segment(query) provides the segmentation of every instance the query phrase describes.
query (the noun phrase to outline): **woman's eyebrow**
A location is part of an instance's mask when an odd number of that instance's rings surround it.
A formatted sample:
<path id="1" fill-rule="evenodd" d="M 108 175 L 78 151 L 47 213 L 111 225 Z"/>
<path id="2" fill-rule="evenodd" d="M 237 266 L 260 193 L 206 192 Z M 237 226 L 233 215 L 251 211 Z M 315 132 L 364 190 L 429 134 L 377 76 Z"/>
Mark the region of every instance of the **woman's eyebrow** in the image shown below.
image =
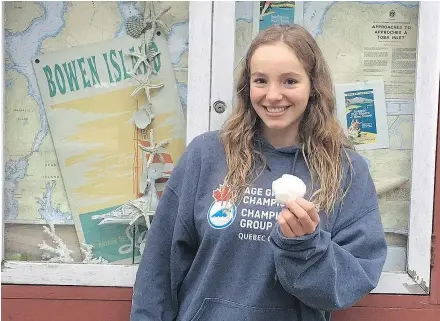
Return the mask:
<path id="1" fill-rule="evenodd" d="M 255 72 L 251 73 L 251 76 L 265 76 L 265 74 L 260 72 Z"/>
<path id="2" fill-rule="evenodd" d="M 301 75 L 297 73 L 293 72 L 287 72 L 280 75 L 283 76 L 293 76 L 300 77 Z"/>
<path id="3" fill-rule="evenodd" d="M 301 77 L 301 75 L 297 73 L 293 72 L 286 72 L 281 74 L 282 77 L 291 76 Z M 250 75 L 254 77 L 259 76 L 265 76 L 267 75 L 261 72 L 255 72 L 251 73 L 252 74 Z"/>

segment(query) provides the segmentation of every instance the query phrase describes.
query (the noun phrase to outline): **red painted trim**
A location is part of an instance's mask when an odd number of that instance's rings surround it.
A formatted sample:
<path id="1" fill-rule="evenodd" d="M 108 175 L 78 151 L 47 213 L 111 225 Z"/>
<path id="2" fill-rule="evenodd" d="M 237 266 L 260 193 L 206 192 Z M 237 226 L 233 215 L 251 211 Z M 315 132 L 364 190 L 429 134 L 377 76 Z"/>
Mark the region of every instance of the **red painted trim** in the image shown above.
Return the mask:
<path id="1" fill-rule="evenodd" d="M 130 312 L 131 303 L 128 301 L 105 301 L 83 300 L 44 300 L 22 299 L 2 299 L 1 320 L 20 321 L 112 321 L 128 321 Z"/>
<path id="2" fill-rule="evenodd" d="M 431 309 L 411 309 L 406 307 L 402 307 L 393 309 L 385 308 L 376 308 L 367 307 L 363 308 L 355 308 L 345 311 L 337 311 L 332 314 L 332 321 L 439 321 L 439 310 Z"/>
<path id="3" fill-rule="evenodd" d="M 2 318 L 6 320 L 29 321 L 59 321 L 61 312 L 63 316 L 63 321 L 79 321 L 83 320 L 110 321 L 127 321 L 130 312 L 132 289 L 126 288 L 56 286 L 3 285 L 2 290 Z M 332 321 L 412 321 L 416 320 L 433 321 L 440 315 L 440 305 L 430 304 L 428 296 L 405 295 L 380 295 L 374 294 L 368 296 L 351 309 L 333 312 Z"/>
<path id="4" fill-rule="evenodd" d="M 132 289 L 128 288 L 96 287 L 76 286 L 46 286 L 24 285 L 2 285 L 2 299 L 24 299 L 47 300 L 79 300 L 102 301 L 131 301 Z M 371 308 L 394 308 L 425 309 L 429 308 L 440 311 L 440 305 L 433 305 L 430 301 L 430 297 L 426 295 L 392 295 L 372 294 L 367 296 L 356 304 L 355 307 L 362 308 L 368 307 Z"/>
<path id="5" fill-rule="evenodd" d="M 1 289 L 2 291 L 2 298 L 13 299 L 23 299 L 28 298 L 28 299 L 59 300 L 96 300 L 115 301 L 119 300 L 124 301 L 131 301 L 132 293 L 132 288 L 99 287 L 73 286 L 51 286 L 45 285 L 41 286 L 35 285 L 2 285 Z"/>
<path id="6" fill-rule="evenodd" d="M 430 306 L 430 299 L 428 295 L 396 295 L 388 294 L 370 294 L 354 305 L 357 307 L 364 307 L 387 308 L 399 308 L 403 307 L 415 309 L 424 309 Z"/>

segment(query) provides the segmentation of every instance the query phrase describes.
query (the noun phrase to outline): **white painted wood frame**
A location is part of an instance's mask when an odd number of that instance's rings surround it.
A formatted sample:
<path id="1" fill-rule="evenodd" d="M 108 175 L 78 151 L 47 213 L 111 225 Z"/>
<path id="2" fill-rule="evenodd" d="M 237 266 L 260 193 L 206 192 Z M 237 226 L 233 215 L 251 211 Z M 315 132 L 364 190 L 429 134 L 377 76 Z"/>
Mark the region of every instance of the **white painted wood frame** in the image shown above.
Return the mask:
<path id="1" fill-rule="evenodd" d="M 0 153 L 0 158 L 1 164 L 5 164 L 4 161 L 4 147 L 4 110 L 5 102 L 4 93 L 5 89 L 0 87 L 0 100 L 1 104 L 0 123 L 1 132 L 0 135 L 0 146 L 2 146 L 2 149 Z M 1 262 L 3 262 L 4 254 L 4 215 L 0 215 L 0 244 L 1 258 Z M 3 214 L 4 204 L 4 166 L 0 172 L 0 185 L 1 189 L 0 202 L 0 207 Z M 0 29 L 0 39 L 4 40 L 4 23 L 5 19 L 3 17 L 4 5 L 3 1 L 0 6 L 0 16 L 3 22 Z M 4 80 L 4 69 L 3 64 L 1 69 L 0 67 L 0 79 Z M 0 61 L 4 62 L 4 52 L 3 49 L 0 53 Z M 5 83 L 3 80 L 3 84 Z"/>
<path id="2" fill-rule="evenodd" d="M 235 24 L 235 1 L 214 1 L 212 36 L 212 62 L 211 85 L 211 94 L 210 131 L 220 129 L 223 124 L 232 112 L 233 104 L 234 81 L 233 76 L 234 72 Z M 226 105 L 226 110 L 221 113 L 216 112 L 213 107 L 216 101 L 223 101 Z"/>
<path id="3" fill-rule="evenodd" d="M 209 131 L 209 124 L 211 81 L 212 25 L 213 3 L 209 1 L 189 1 L 189 45 L 188 70 L 187 121 L 187 132 L 186 143 L 188 144 L 195 137 L 205 132 Z"/>
<path id="4" fill-rule="evenodd" d="M 421 1 L 419 5 L 419 20 L 417 53 L 416 82 L 412 166 L 412 178 L 410 212 L 409 224 L 407 270 L 412 279 L 428 294 L 430 289 L 431 257 L 431 244 L 433 217 L 434 190 L 436 155 L 438 116 L 439 79 L 440 69 L 440 2 L 436 1 L 431 2 Z"/>

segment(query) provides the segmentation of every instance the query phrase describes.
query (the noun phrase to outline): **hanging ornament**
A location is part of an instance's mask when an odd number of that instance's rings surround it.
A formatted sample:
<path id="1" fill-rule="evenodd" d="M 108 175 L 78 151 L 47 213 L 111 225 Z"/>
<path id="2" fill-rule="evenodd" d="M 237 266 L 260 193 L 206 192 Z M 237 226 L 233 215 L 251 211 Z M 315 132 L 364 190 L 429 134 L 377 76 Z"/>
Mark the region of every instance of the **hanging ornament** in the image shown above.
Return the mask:
<path id="1" fill-rule="evenodd" d="M 144 18 L 140 15 L 136 15 L 138 16 L 129 16 L 126 22 L 126 30 L 127 34 L 135 38 L 137 38 L 143 34 L 146 27 L 146 26 L 144 22 Z"/>
<path id="2" fill-rule="evenodd" d="M 134 52 L 130 52 L 126 54 L 139 58 L 138 59 L 131 72 L 129 72 L 130 76 L 136 79 L 140 86 L 135 89 L 131 95 L 132 97 L 137 94 L 140 90 L 144 89 L 147 97 L 147 102 L 142 108 L 135 112 L 134 116 L 134 120 L 136 127 L 140 129 L 144 129 L 151 123 L 154 118 L 154 115 L 151 108 L 151 102 L 150 89 L 157 89 L 163 87 L 163 84 L 153 85 L 150 82 L 151 75 L 156 72 L 154 68 L 154 58 L 161 52 L 148 49 L 146 45 L 142 44 L 140 53 Z M 136 73 L 142 63 L 146 66 L 147 72 L 144 80 L 140 77 L 136 76 Z M 146 53 L 141 50 L 145 47 Z"/>
<path id="3" fill-rule="evenodd" d="M 145 189 L 142 197 L 136 200 L 140 200 L 144 203 L 143 207 L 145 210 L 137 214 L 137 216 L 133 217 L 129 224 L 131 225 L 136 223 L 140 218 L 144 217 L 146 225 L 149 230 L 150 226 L 150 216 L 153 216 L 157 207 L 159 200 L 157 193 L 156 185 L 156 181 L 163 178 L 169 178 L 170 176 L 169 174 L 165 174 L 154 168 L 149 168 L 146 173 L 145 178 L 146 180 Z"/>
<path id="4" fill-rule="evenodd" d="M 158 51 L 156 51 L 152 48 L 144 43 L 143 42 L 140 48 L 140 52 L 138 52 L 130 51 L 125 54 L 138 58 L 135 64 L 131 73 L 137 73 L 137 71 L 141 65 L 142 64 L 144 64 L 147 70 L 147 74 L 151 74 L 152 73 L 157 74 L 156 70 L 154 68 L 154 61 L 155 57 L 159 55 L 161 53 Z"/>
<path id="5" fill-rule="evenodd" d="M 147 103 L 141 108 L 134 113 L 134 120 L 135 126 L 139 129 L 145 129 L 151 123 L 154 118 L 152 108 L 150 90 L 162 88 L 164 84 L 151 84 L 150 80 L 152 74 L 158 74 L 154 67 L 155 58 L 160 54 L 159 50 L 154 50 L 150 44 L 153 40 L 159 26 L 167 35 L 171 31 L 163 21 L 159 20 L 163 15 L 171 9 L 169 7 L 163 10 L 157 15 L 153 4 L 151 1 L 145 4 L 144 12 L 143 16 L 137 16 L 129 17 L 126 23 L 127 34 L 135 38 L 137 38 L 144 34 L 139 52 L 129 52 L 125 54 L 137 59 L 132 71 L 128 73 L 140 84 L 131 94 L 132 97 L 142 90 L 144 90 L 147 97 Z M 145 78 L 135 76 L 142 64 L 146 67 L 146 74 Z"/>
<path id="6" fill-rule="evenodd" d="M 151 108 L 148 108 L 144 105 L 142 108 L 135 112 L 134 117 L 135 126 L 139 129 L 143 129 L 147 128 L 154 118 L 154 114 L 151 112 Z"/>
<path id="7" fill-rule="evenodd" d="M 158 89 L 164 86 L 162 85 L 164 84 L 159 84 L 155 85 L 150 83 L 150 77 L 151 73 L 147 73 L 146 79 L 144 80 L 138 77 L 132 72 L 128 74 L 130 74 L 131 78 L 132 77 L 140 84 L 132 93 L 131 95 L 132 97 L 136 95 L 139 91 L 144 90 L 147 97 L 147 101 L 151 104 L 151 99 L 150 90 L 153 89 Z"/>
<path id="8" fill-rule="evenodd" d="M 167 34 L 171 31 L 166 24 L 162 21 L 160 19 L 165 13 L 171 9 L 171 6 L 163 10 L 158 14 L 155 13 L 155 9 L 153 4 L 150 0 L 149 5 L 149 13 L 150 14 L 146 15 L 147 8 L 147 4 L 146 4 L 143 17 L 139 15 L 137 16 L 133 16 L 128 18 L 126 24 L 126 28 L 127 34 L 135 38 L 139 37 L 144 33 L 146 33 L 146 41 L 147 43 L 151 42 L 154 36 L 156 31 L 159 27 Z"/>
<path id="9" fill-rule="evenodd" d="M 121 224 L 132 225 L 136 223 L 142 223 L 138 221 L 143 217 L 145 220 L 145 224 L 148 229 L 150 228 L 150 219 L 154 214 L 159 200 L 157 195 L 156 182 L 158 179 L 169 178 L 170 174 L 165 174 L 153 168 L 149 168 L 146 173 L 146 185 L 143 196 L 134 200 L 131 200 L 127 203 L 106 214 L 96 215 L 91 216 L 93 220 L 98 219 L 102 221 L 97 225 L 112 224 Z"/>
<path id="10" fill-rule="evenodd" d="M 162 155 L 159 150 L 167 145 L 170 141 L 170 139 L 161 142 L 156 144 L 154 140 L 154 132 L 152 128 L 150 131 L 150 146 L 147 147 L 140 144 L 138 145 L 140 149 L 148 153 L 149 153 L 149 157 L 145 167 L 146 171 L 149 168 L 152 162 L 155 155 L 159 155 L 158 156 L 162 164 L 165 164 L 165 161 Z"/>
<path id="11" fill-rule="evenodd" d="M 139 110 L 135 112 L 134 116 L 134 120 L 136 127 L 140 129 L 144 129 L 151 123 L 154 118 L 154 115 L 151 108 L 151 104 L 150 89 L 155 88 L 160 88 L 164 85 L 160 84 L 156 85 L 151 85 L 150 82 L 151 75 L 152 73 L 156 74 L 157 73 L 154 68 L 154 58 L 161 53 L 159 51 L 155 51 L 147 46 L 143 43 L 140 48 L 141 48 L 141 52 L 128 52 L 127 54 L 137 58 L 136 64 L 134 65 L 133 70 L 129 73 L 132 77 L 136 79 L 141 86 L 136 88 L 133 92 L 132 96 L 136 95 L 143 87 L 147 96 L 147 103 L 142 106 Z M 146 67 L 147 71 L 145 80 L 135 75 L 138 70 L 143 63 Z"/>

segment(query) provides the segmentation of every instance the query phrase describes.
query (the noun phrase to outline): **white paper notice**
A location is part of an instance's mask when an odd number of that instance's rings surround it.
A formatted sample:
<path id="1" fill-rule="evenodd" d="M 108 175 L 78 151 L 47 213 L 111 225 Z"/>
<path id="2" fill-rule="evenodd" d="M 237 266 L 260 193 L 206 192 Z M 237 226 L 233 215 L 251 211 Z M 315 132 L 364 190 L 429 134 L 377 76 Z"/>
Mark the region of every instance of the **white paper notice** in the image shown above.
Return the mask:
<path id="1" fill-rule="evenodd" d="M 358 150 L 389 148 L 389 143 L 387 117 L 387 112 L 384 89 L 384 82 L 380 80 L 362 82 L 346 84 L 336 84 L 335 89 L 338 118 L 350 140 Z"/>

